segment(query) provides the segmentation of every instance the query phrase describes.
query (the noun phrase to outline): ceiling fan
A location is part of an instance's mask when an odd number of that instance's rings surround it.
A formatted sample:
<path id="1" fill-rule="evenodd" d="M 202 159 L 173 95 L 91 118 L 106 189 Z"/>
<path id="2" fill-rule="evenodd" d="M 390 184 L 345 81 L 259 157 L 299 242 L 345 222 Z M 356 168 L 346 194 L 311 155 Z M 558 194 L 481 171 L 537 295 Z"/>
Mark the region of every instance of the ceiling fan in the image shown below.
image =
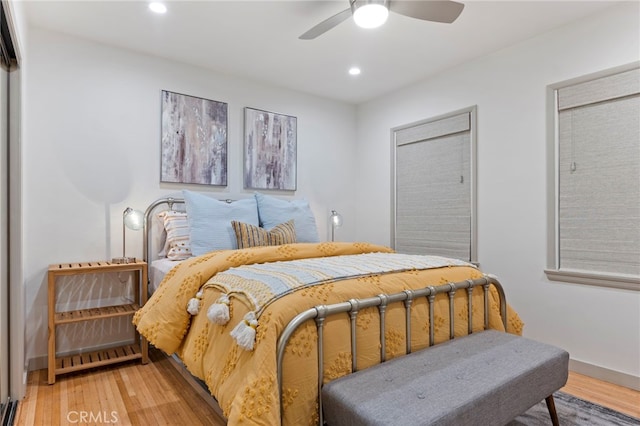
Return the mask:
<path id="1" fill-rule="evenodd" d="M 349 0 L 350 7 L 334 15 L 318 24 L 300 36 L 299 39 L 306 40 L 314 39 L 331 29 L 352 16 L 358 25 L 365 28 L 373 28 L 381 25 L 386 21 L 389 11 L 422 20 L 445 23 L 451 23 L 456 20 L 464 8 L 464 4 L 446 0 L 441 1 L 431 0 L 424 1 L 408 0 Z"/>

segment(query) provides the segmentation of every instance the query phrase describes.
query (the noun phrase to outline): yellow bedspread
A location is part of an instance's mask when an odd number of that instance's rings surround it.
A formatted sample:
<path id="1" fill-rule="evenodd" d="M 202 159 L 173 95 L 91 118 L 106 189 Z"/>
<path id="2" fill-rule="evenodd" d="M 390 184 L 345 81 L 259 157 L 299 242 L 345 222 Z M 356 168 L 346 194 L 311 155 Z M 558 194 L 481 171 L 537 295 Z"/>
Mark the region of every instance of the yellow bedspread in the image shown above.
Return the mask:
<path id="1" fill-rule="evenodd" d="M 376 275 L 319 285 L 297 291 L 272 303 L 261 315 L 254 350 L 245 352 L 228 334 L 253 306 L 241 298 L 234 298 L 230 308 L 231 319 L 226 325 L 214 325 L 207 319 L 206 310 L 221 294 L 214 287 L 204 290 L 199 314 L 192 316 L 185 310 L 190 298 L 217 272 L 245 264 L 374 252 L 392 252 L 390 248 L 364 243 L 318 243 L 219 251 L 186 260 L 170 272 L 144 307 L 137 312 L 133 320 L 141 334 L 157 347 L 169 354 L 176 352 L 193 375 L 205 381 L 231 425 L 240 424 L 273 426 L 281 423 L 276 374 L 276 343 L 280 332 L 295 315 L 316 305 L 340 302 L 353 298 L 359 298 L 482 277 L 482 273 L 470 265 Z M 317 370 L 315 325 L 310 321 L 292 336 L 284 358 L 284 425 L 315 425 L 317 421 Z M 325 325 L 325 381 L 350 373 L 351 363 L 348 316 L 330 318 Z M 380 347 L 377 308 L 362 310 L 358 315 L 358 369 L 378 363 Z M 401 303 L 387 308 L 385 342 L 388 359 L 405 354 L 405 331 L 404 308 Z M 412 348 L 416 350 L 428 346 L 428 308 L 426 299 L 414 301 L 412 308 Z M 440 294 L 436 301 L 434 320 L 436 342 L 447 340 L 449 331 L 448 297 Z M 465 292 L 458 292 L 455 297 L 456 314 L 455 335 L 467 335 L 467 308 Z M 482 290 L 478 288 L 474 293 L 473 315 L 474 329 L 481 330 L 483 326 Z M 489 321 L 491 328 L 504 330 L 500 317 L 496 293 L 492 292 Z M 516 313 L 508 309 L 508 331 L 520 334 L 523 325 Z"/>

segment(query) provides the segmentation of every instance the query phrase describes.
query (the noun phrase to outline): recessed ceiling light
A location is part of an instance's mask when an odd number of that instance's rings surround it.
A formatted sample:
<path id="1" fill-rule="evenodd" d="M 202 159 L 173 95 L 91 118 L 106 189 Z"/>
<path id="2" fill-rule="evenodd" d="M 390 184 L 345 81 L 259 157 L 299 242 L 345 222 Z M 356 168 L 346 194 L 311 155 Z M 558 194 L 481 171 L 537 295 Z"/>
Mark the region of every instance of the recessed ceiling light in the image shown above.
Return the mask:
<path id="1" fill-rule="evenodd" d="M 356 66 L 352 67 L 348 71 L 350 75 L 355 76 L 361 74 L 361 71 L 359 67 L 354 67 Z"/>
<path id="2" fill-rule="evenodd" d="M 159 14 L 163 14 L 167 12 L 167 8 L 163 3 L 155 2 L 151 2 L 153 3 L 149 3 L 149 9 L 154 12 Z"/>

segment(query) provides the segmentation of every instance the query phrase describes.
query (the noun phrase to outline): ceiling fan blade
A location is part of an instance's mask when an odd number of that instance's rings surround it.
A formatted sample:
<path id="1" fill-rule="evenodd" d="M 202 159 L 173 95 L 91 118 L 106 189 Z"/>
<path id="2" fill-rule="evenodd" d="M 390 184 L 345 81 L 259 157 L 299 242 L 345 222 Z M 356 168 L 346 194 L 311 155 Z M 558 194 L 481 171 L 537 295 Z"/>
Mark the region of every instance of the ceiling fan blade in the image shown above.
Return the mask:
<path id="1" fill-rule="evenodd" d="M 456 20 L 464 8 L 464 4 L 453 1 L 434 1 L 390 0 L 389 5 L 390 10 L 396 13 L 406 16 L 429 21 L 447 23 L 451 23 Z"/>
<path id="2" fill-rule="evenodd" d="M 299 35 L 299 39 L 306 40 L 310 40 L 315 38 L 319 36 L 341 23 L 353 15 L 350 8 L 349 8 L 323 21 L 312 28 L 300 36 Z"/>

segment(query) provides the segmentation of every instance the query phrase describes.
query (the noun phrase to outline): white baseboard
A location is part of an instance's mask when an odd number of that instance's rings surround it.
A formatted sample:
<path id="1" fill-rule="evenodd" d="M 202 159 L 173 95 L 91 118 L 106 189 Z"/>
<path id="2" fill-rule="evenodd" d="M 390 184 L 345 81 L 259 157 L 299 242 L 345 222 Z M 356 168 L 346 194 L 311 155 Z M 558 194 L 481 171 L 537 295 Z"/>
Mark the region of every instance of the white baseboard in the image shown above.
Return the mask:
<path id="1" fill-rule="evenodd" d="M 640 377 L 635 376 L 584 362 L 573 359 L 569 359 L 569 370 L 581 374 L 621 386 L 640 391 Z"/>
<path id="2" fill-rule="evenodd" d="M 38 357 L 30 358 L 28 362 L 28 371 L 32 371 L 37 370 L 44 369 L 48 368 L 48 357 L 46 356 L 42 356 Z"/>

